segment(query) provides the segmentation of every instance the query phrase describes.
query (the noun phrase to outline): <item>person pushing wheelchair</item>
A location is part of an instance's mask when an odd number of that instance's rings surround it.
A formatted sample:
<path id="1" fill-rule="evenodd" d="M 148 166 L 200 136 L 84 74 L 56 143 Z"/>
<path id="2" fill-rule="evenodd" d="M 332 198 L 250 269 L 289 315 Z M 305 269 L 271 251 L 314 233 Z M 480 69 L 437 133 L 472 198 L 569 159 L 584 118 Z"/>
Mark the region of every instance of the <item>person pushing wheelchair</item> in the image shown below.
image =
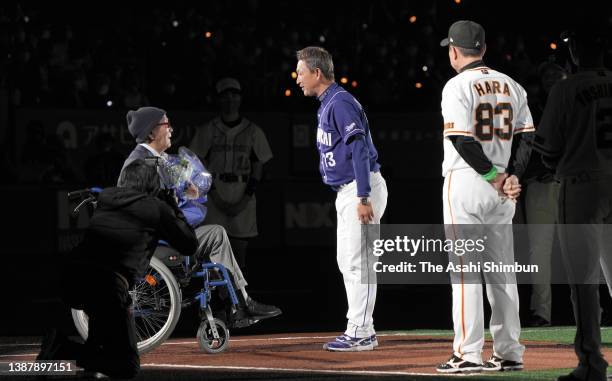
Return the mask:
<path id="1" fill-rule="evenodd" d="M 238 295 L 239 302 L 238 308 L 231 311 L 230 324 L 237 327 L 243 327 L 263 319 L 278 316 L 283 312 L 277 307 L 260 303 L 249 296 L 246 290 L 247 283 L 234 256 L 227 233 L 221 225 L 202 225 L 206 217 L 205 194 L 200 194 L 197 187 L 190 185 L 185 192 L 176 192 L 178 199 L 178 205 L 195 231 L 199 244 L 195 256 L 201 262 L 210 261 L 224 265 L 232 276 L 235 288 L 239 290 Z M 170 147 L 173 128 L 164 110 L 154 107 L 143 107 L 127 112 L 128 130 L 135 140 L 137 144 L 125 161 L 122 171 L 135 160 L 156 157 L 163 161 L 167 161 L 168 155 L 164 152 Z M 183 254 L 186 252 L 178 250 Z"/>
<path id="2" fill-rule="evenodd" d="M 123 169 L 117 187 L 106 188 L 97 196 L 97 205 L 81 243 L 64 259 L 61 268 L 60 281 L 63 302 L 71 307 L 83 309 L 89 317 L 89 334 L 85 344 L 71 341 L 59 324 L 47 332 L 37 360 L 76 360 L 76 365 L 88 372 L 99 372 L 111 377 L 124 378 L 134 378 L 140 369 L 140 361 L 135 333 L 134 315 L 131 307 L 132 301 L 129 291 L 146 272 L 151 258 L 160 239 L 165 240 L 178 249 L 185 252 L 194 252 L 199 245 L 194 231 L 179 208 L 173 196 L 164 191 L 160 191 L 160 180 L 155 163 L 139 159 L 133 161 Z"/>

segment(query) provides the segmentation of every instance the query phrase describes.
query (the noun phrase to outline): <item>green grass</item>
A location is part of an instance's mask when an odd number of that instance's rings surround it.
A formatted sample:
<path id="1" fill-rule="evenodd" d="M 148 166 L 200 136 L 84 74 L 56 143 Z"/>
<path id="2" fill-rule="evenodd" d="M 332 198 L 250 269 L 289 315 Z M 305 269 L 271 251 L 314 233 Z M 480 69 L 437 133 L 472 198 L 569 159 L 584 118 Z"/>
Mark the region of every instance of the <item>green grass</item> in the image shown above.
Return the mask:
<path id="1" fill-rule="evenodd" d="M 457 381 L 461 379 L 466 379 L 472 381 L 495 381 L 499 380 L 508 381 L 548 381 L 555 380 L 558 376 L 567 374 L 572 370 L 568 368 L 569 369 L 560 369 L 540 371 L 501 372 L 497 372 L 490 374 L 485 374 L 481 373 L 468 375 L 454 376 L 435 375 L 429 376 L 410 376 L 407 378 L 403 378 L 403 380 L 410 381 L 424 381 L 428 380 L 443 381 Z"/>
<path id="2" fill-rule="evenodd" d="M 554 380 L 561 375 L 567 374 L 573 369 L 567 368 L 565 369 L 557 369 L 533 371 L 509 372 L 498 372 L 490 374 L 485 374 L 481 373 L 465 376 L 461 376 L 474 381 L 493 381 L 497 380 L 510 381 L 547 381 Z M 521 334 L 521 341 L 537 341 L 558 343 L 572 345 L 576 330 L 574 326 L 564 327 L 524 328 Z M 452 339 L 453 335 L 452 330 L 408 330 L 406 331 L 387 331 L 379 332 L 379 335 L 400 335 L 431 336 Z M 437 381 L 458 381 L 457 376 L 450 376 L 436 375 L 434 376 L 411 376 L 408 380 L 420 381 L 433 379 Z M 612 347 L 612 327 L 602 327 L 601 331 L 602 337 L 602 346 L 607 347 Z M 487 339 L 491 339 L 490 335 L 487 331 L 486 335 Z M 612 366 L 607 371 L 612 373 Z"/>
<path id="3" fill-rule="evenodd" d="M 538 341 L 551 342 L 563 344 L 573 344 L 574 337 L 576 331 L 575 327 L 554 327 L 532 328 L 523 328 L 521 334 L 521 341 Z M 378 333 L 382 335 L 405 335 L 430 336 L 452 338 L 453 334 L 452 330 L 408 330 L 406 331 L 383 331 Z M 612 347 L 612 327 L 602 327 L 601 331 L 602 337 L 602 346 L 607 347 Z M 490 333 L 486 332 L 486 338 L 491 339 Z"/>

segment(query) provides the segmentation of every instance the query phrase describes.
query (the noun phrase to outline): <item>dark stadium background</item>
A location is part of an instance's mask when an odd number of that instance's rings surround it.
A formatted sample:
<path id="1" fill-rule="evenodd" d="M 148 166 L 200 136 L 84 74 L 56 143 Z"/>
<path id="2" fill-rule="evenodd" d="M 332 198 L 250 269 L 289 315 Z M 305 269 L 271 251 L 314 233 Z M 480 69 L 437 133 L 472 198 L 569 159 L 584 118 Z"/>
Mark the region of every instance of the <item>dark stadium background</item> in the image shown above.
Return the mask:
<path id="1" fill-rule="evenodd" d="M 1 2 L 0 13 L 0 184 L 2 222 L 0 335 L 39 335 L 57 288 L 57 256 L 73 243 L 74 234 L 85 225 L 68 222 L 65 192 L 95 184 L 100 175 L 89 169 L 105 144 L 113 147 L 114 157 L 123 157 L 134 146 L 125 126 L 125 112 L 146 103 L 166 109 L 175 129 L 173 147 L 187 144 L 195 129 L 215 115 L 214 84 L 219 77 L 234 76 L 243 84 L 243 113 L 264 129 L 275 156 L 257 196 L 260 235 L 250 247 L 247 278 L 257 299 L 280 306 L 285 314 L 241 332 L 339 331 L 343 328 L 346 301 L 335 259 L 335 216 L 332 192 L 320 183 L 314 139 L 316 100 L 303 97 L 291 76 L 295 66 L 295 50 L 310 45 L 324 45 L 334 56 L 336 79 L 356 95 L 367 111 L 390 194 L 384 223 L 441 223 L 441 135 L 440 96 L 443 85 L 452 75 L 445 49 L 438 46 L 453 20 L 471 18 L 486 27 L 488 47 L 485 62 L 511 76 L 526 88 L 533 105 L 541 101 L 537 67 L 548 60 L 572 70 L 560 32 L 576 20 L 612 23 L 610 8 L 605 2 L 585 1 L 567 7 L 558 2 L 502 2 L 467 0 L 407 1 L 228 1 L 147 3 L 143 2 Z M 451 328 L 450 286 L 383 286 L 379 288 L 375 317 L 377 329 Z M 569 290 L 560 284 L 553 289 L 553 324 L 571 323 Z M 195 335 L 195 311 L 184 312 L 177 333 Z M 521 286 L 522 313 L 528 313 L 529 286 Z"/>

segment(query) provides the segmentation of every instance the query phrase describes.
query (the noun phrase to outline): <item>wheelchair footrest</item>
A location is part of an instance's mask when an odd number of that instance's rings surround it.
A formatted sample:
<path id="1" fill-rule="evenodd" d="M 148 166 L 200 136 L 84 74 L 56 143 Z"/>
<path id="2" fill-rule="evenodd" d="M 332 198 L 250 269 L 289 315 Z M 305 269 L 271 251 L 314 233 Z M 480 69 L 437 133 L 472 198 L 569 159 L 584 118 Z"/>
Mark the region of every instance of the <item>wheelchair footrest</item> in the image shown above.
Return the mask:
<path id="1" fill-rule="evenodd" d="M 229 324 L 229 328 L 243 328 L 248 327 L 258 322 L 260 320 L 256 320 L 251 318 L 244 318 L 242 319 L 238 319 L 234 320 Z"/>

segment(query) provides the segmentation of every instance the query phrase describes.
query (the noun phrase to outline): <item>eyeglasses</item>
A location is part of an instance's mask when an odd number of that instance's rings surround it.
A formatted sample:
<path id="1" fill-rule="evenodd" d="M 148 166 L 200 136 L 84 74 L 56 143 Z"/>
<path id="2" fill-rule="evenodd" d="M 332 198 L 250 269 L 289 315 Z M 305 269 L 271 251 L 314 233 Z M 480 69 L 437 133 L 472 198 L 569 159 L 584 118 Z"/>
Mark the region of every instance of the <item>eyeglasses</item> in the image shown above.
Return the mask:
<path id="1" fill-rule="evenodd" d="M 167 128 L 171 131 L 173 131 L 173 128 L 169 122 L 165 122 L 163 123 L 159 123 L 155 126 L 167 126 Z"/>

